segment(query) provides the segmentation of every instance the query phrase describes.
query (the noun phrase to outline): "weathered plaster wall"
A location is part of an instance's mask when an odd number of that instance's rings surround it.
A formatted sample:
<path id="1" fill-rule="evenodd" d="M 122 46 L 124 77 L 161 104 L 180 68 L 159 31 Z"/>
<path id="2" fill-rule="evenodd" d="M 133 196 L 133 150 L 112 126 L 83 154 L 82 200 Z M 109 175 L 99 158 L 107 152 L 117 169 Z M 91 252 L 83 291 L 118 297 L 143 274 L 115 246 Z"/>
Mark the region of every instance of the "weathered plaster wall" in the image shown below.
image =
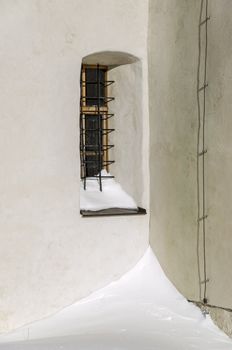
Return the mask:
<path id="1" fill-rule="evenodd" d="M 196 194 L 196 157 L 197 123 L 196 85 L 198 45 L 198 23 L 199 1 L 173 0 L 154 0 L 150 2 L 149 33 L 149 85 L 150 107 L 150 140 L 151 150 L 150 159 L 151 173 L 150 177 L 151 195 L 151 213 L 150 238 L 151 244 L 164 269 L 169 277 L 183 294 L 191 299 L 198 299 L 197 241 L 196 236 L 197 201 Z"/>
<path id="2" fill-rule="evenodd" d="M 0 131 L 0 160 L 1 164 L 0 181 L 0 238 L 1 242 L 0 249 L 1 262 L 0 267 L 0 331 L 8 330 L 48 315 L 84 296 L 114 279 L 134 265 L 148 245 L 148 215 L 143 217 L 131 217 L 88 219 L 81 218 L 79 214 L 79 83 L 81 62 L 83 57 L 93 52 L 104 51 L 123 51 L 136 56 L 141 60 L 146 80 L 147 34 L 147 1 L 133 0 L 90 0 L 48 1 L 0 0 L 0 29 L 1 33 L 0 50 L 0 102 L 1 108 Z M 148 174 L 142 179 L 146 194 L 143 205 L 148 205 Z M 140 102 L 147 106 L 147 89 Z M 143 123 L 144 133 L 148 134 L 147 124 Z M 148 165 L 148 152 L 143 161 Z"/>
<path id="3" fill-rule="evenodd" d="M 209 0 L 209 13 L 211 17 L 208 27 L 208 41 L 209 45 L 208 54 L 208 74 L 209 88 L 207 92 L 207 97 L 206 138 L 208 151 L 207 158 L 207 186 L 206 190 L 208 215 L 207 224 L 207 265 L 209 282 L 208 286 L 209 304 L 226 307 L 232 309 L 232 244 L 231 240 L 232 224 L 231 218 L 232 206 L 232 122 L 231 114 L 232 108 L 232 101 L 231 97 L 232 91 L 232 48 L 231 44 L 232 30 L 232 5 L 231 1 L 223 0 L 219 2 L 214 0 Z"/>
<path id="4" fill-rule="evenodd" d="M 144 89 L 146 89 L 147 80 L 144 76 L 142 66 L 140 61 L 131 64 L 121 65 L 113 69 L 109 72 L 110 78 L 116 82 L 111 88 L 110 94 L 116 98 L 110 105 L 111 110 L 115 112 L 115 116 L 110 123 L 115 130 L 109 137 L 111 143 L 115 145 L 111 153 L 115 163 L 111 168 L 115 177 L 123 187 L 135 200 L 139 206 L 146 206 L 146 199 L 147 195 L 146 190 L 147 184 L 145 185 L 143 180 L 146 176 L 148 170 L 144 163 L 144 156 L 148 155 L 146 148 L 148 139 L 147 134 L 143 134 L 142 130 L 146 129 L 146 117 L 148 109 L 148 104 L 147 106 L 141 103 Z"/>
<path id="5" fill-rule="evenodd" d="M 196 176 L 197 124 L 197 108 L 196 90 L 197 86 L 198 26 L 200 7 L 200 1 L 170 0 L 163 1 L 155 0 L 150 2 L 149 37 L 149 68 L 151 143 L 151 244 L 170 278 L 181 292 L 189 299 L 199 300 L 197 261 L 197 230 L 196 226 L 197 210 L 196 196 L 197 192 Z M 231 313 L 227 310 L 222 310 L 217 307 L 232 309 L 232 249 L 231 238 L 232 184 L 232 140 L 231 136 L 232 124 L 231 118 L 232 102 L 231 95 L 232 89 L 231 70 L 232 50 L 231 42 L 232 32 L 232 2 L 228 0 L 209 0 L 208 13 L 210 17 L 208 24 L 208 40 L 207 79 L 209 86 L 206 92 L 206 109 L 205 140 L 207 152 L 205 165 L 206 173 L 206 211 L 208 215 L 206 223 L 206 268 L 208 281 L 206 295 L 209 304 L 216 306 L 208 309 L 214 321 L 231 336 Z M 202 273 L 202 235 L 200 235 L 200 269 Z"/>

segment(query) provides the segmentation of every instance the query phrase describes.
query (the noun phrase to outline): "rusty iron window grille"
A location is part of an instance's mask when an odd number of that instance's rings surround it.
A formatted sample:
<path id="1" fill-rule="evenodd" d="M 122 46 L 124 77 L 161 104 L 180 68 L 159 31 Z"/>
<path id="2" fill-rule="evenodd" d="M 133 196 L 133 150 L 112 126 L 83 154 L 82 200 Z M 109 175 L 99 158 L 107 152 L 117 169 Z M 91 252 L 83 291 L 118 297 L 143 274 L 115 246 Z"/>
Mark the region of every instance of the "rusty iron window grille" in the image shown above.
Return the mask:
<path id="1" fill-rule="evenodd" d="M 87 178 L 93 180 L 97 180 L 99 184 L 99 190 L 102 191 L 102 178 L 112 178 L 115 176 L 109 175 L 103 175 L 101 170 L 105 169 L 109 173 L 109 166 L 115 162 L 109 159 L 109 150 L 115 146 L 109 143 L 109 134 L 115 130 L 109 127 L 109 119 L 115 115 L 109 112 L 108 104 L 115 99 L 112 97 L 108 96 L 108 87 L 115 82 L 112 80 L 108 80 L 108 67 L 97 64 L 98 65 L 82 65 L 80 83 L 81 87 L 80 110 L 80 151 L 81 173 L 81 178 L 86 190 Z"/>

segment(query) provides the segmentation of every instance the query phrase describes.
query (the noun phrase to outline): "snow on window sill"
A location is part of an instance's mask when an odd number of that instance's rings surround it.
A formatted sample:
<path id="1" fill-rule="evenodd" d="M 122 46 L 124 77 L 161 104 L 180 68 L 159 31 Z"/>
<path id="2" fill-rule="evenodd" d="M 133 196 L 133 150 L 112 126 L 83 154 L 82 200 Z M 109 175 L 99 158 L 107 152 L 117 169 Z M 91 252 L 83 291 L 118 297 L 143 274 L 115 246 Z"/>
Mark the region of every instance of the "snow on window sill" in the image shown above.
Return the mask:
<path id="1" fill-rule="evenodd" d="M 84 188 L 83 182 L 81 182 L 80 191 L 80 210 L 82 215 L 85 216 L 122 215 L 131 215 L 144 214 L 147 212 L 143 209 L 139 208 L 135 201 L 121 186 L 121 185 L 112 178 L 110 178 L 111 174 L 106 172 L 106 170 L 102 170 L 101 175 L 103 176 L 102 181 L 102 191 L 99 190 L 99 185 L 97 180 L 88 178 L 86 180 L 86 191 Z"/>

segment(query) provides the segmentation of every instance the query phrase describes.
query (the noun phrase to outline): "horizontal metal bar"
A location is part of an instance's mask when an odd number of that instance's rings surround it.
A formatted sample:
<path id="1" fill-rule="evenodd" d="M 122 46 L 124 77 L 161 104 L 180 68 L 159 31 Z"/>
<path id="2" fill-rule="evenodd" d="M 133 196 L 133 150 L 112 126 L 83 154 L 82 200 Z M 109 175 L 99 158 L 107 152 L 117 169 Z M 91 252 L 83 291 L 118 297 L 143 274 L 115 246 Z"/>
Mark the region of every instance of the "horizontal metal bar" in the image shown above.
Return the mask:
<path id="1" fill-rule="evenodd" d="M 104 121 L 109 119 L 115 116 L 113 115 L 115 114 L 107 114 L 106 116 L 102 115 L 102 120 Z"/>
<path id="2" fill-rule="evenodd" d="M 92 156 L 93 157 L 100 155 L 102 155 L 102 157 L 107 150 L 105 148 L 104 150 L 98 151 L 91 151 L 81 152 L 81 154 L 84 158 L 84 159 Z M 98 160 L 94 160 L 94 162 L 96 161 Z M 85 160 L 82 161 L 85 162 Z"/>
<path id="3" fill-rule="evenodd" d="M 99 97 L 95 96 L 97 97 L 93 96 L 95 97 L 82 96 L 81 99 L 81 100 L 86 101 L 87 99 L 90 100 L 105 100 L 103 101 L 107 103 L 112 101 L 116 99 L 113 97 L 105 97 L 103 96 Z"/>
<path id="4" fill-rule="evenodd" d="M 106 160 L 108 161 L 103 161 L 102 164 L 105 165 L 109 165 L 115 163 L 115 160 Z"/>
<path id="5" fill-rule="evenodd" d="M 106 83 L 105 87 L 107 87 L 115 83 L 115 81 L 111 80 L 113 81 L 106 81 Z"/>
<path id="6" fill-rule="evenodd" d="M 99 162 L 99 160 L 97 159 L 95 160 L 82 160 L 81 165 L 85 166 L 83 165 L 85 164 L 92 164 L 94 163 L 98 164 Z M 112 160 L 111 161 L 109 160 L 107 161 L 103 161 L 101 162 L 103 166 L 105 165 L 109 165 L 114 163 L 116 161 Z"/>
<path id="7" fill-rule="evenodd" d="M 100 113 L 92 111 L 88 112 L 88 111 L 86 112 L 81 114 L 84 121 L 87 118 L 84 116 L 88 115 L 95 116 L 96 118 L 100 116 L 101 116 L 102 120 L 107 120 L 114 116 L 114 114 L 112 113 L 104 113 L 104 111 L 103 111 Z"/>
<path id="8" fill-rule="evenodd" d="M 102 133 L 102 136 L 105 136 L 109 134 L 114 131 L 116 130 L 114 129 L 107 129 L 103 130 L 106 131 Z"/>
<path id="9" fill-rule="evenodd" d="M 81 147 L 81 151 L 82 149 L 84 152 L 85 148 L 90 148 L 88 147 L 95 149 L 93 148 L 97 148 L 97 145 L 83 145 L 83 147 Z M 101 146 L 108 149 L 115 147 L 113 146 L 115 145 L 108 145 L 104 144 L 104 145 Z"/>
<path id="10" fill-rule="evenodd" d="M 103 149 L 102 148 L 100 152 L 98 147 L 98 151 L 97 148 L 93 149 L 95 148 L 91 148 L 86 150 L 85 149 L 81 149 L 81 154 L 84 155 L 88 156 L 95 155 L 99 153 L 103 153 L 105 150 Z"/>
<path id="11" fill-rule="evenodd" d="M 96 81 L 81 81 L 81 85 L 83 86 L 88 85 L 92 85 L 96 84 L 95 85 L 99 83 Z M 104 85 L 102 86 L 106 87 L 113 84 L 114 83 L 116 82 L 113 80 L 107 80 L 109 81 L 101 82 L 100 81 L 100 85 Z"/>
<path id="12" fill-rule="evenodd" d="M 99 178 L 99 177 L 107 179 L 112 178 L 116 178 L 112 175 L 104 175 L 98 176 L 100 175 L 94 175 L 96 176 L 87 177 L 89 181 L 90 180 L 95 180 Z M 82 179 L 85 177 L 80 178 Z"/>
<path id="13" fill-rule="evenodd" d="M 108 96 L 107 97 L 103 96 L 98 96 L 100 97 L 96 96 L 82 96 L 81 99 L 84 100 L 88 99 L 90 100 L 94 100 L 101 99 L 99 100 L 106 99 L 114 99 L 114 97 Z"/>
<path id="14" fill-rule="evenodd" d="M 116 130 L 115 129 L 109 128 L 102 128 L 90 129 L 84 128 L 86 129 L 81 128 L 81 131 L 84 135 L 87 130 L 87 132 L 90 131 L 104 131 L 109 132 L 107 131 L 111 132 Z"/>
<path id="15" fill-rule="evenodd" d="M 100 112 L 96 111 L 87 111 L 83 112 L 82 110 L 81 117 L 82 115 L 84 120 L 86 115 L 97 116 L 95 117 L 99 116 L 103 116 L 101 117 L 108 116 L 114 116 L 114 114 L 112 113 L 108 113 L 103 110 L 102 112 L 100 109 Z"/>
<path id="16" fill-rule="evenodd" d="M 99 178 L 91 177 L 85 176 L 87 177 L 81 177 L 81 180 L 85 180 L 85 179 L 89 181 L 89 180 L 92 181 L 97 181 L 98 179 Z M 101 179 L 108 180 L 108 179 L 112 179 L 115 177 L 111 176 L 113 177 L 108 176 L 110 177 L 101 176 Z"/>
<path id="17" fill-rule="evenodd" d="M 86 147 L 90 147 L 95 148 L 93 147 L 97 148 L 99 146 L 95 144 L 85 144 L 81 149 L 83 148 L 84 150 Z M 108 144 L 102 144 L 103 147 L 112 148 L 114 147 L 114 145 Z"/>
<path id="18" fill-rule="evenodd" d="M 83 165 L 88 164 L 96 164 L 94 163 L 98 164 L 99 162 L 99 160 L 97 159 L 95 160 L 82 160 L 81 164 Z"/>

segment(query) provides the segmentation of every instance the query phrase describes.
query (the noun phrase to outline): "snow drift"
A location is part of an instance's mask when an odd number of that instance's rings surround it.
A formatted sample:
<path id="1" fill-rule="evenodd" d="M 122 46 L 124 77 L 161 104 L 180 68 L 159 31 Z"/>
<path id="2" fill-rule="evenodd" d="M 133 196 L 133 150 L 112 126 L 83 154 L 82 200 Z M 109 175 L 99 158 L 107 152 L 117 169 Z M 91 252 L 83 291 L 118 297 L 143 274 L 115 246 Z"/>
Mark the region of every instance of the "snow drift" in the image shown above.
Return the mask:
<path id="1" fill-rule="evenodd" d="M 5 350 L 22 349 L 38 350 L 42 349 L 97 350 L 157 350 L 186 350 L 190 349 L 209 350 L 232 350 L 232 341 L 214 325 L 209 316 L 205 318 L 197 307 L 187 302 L 185 298 L 179 293 L 166 277 L 151 249 L 149 247 L 147 252 L 133 269 L 127 273 L 119 280 L 92 294 L 88 297 L 70 306 L 51 317 L 26 326 L 11 333 L 0 337 L 0 348 Z"/>

